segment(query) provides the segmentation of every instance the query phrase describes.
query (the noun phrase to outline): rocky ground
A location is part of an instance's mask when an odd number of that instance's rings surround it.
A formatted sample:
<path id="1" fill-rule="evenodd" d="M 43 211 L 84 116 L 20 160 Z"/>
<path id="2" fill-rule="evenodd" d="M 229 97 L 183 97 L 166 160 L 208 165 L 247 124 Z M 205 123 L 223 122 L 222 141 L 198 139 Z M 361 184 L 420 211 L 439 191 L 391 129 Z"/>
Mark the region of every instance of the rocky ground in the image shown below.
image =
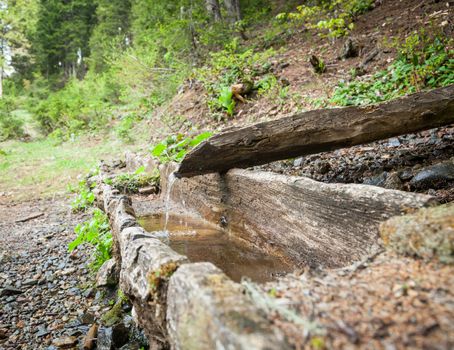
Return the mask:
<path id="1" fill-rule="evenodd" d="M 44 200 L 19 204 L 0 204 L 0 349 L 41 349 L 80 348 L 86 339 L 89 328 L 98 328 L 93 324 L 99 324 L 103 314 L 111 308 L 116 299 L 116 292 L 101 288 L 95 288 L 95 276 L 88 266 L 90 249 L 80 249 L 68 254 L 67 245 L 75 236 L 73 232 L 74 226 L 84 220 L 85 214 L 74 214 L 64 200 Z M 113 342 L 112 337 L 125 332 L 126 327 L 108 327 L 101 326 L 98 337 L 104 344 L 98 343 L 98 349 L 110 349 L 109 343 Z M 130 316 L 124 323 L 132 322 Z"/>
<path id="2" fill-rule="evenodd" d="M 283 307 L 293 312 L 292 314 L 275 312 L 270 314 L 270 318 L 275 325 L 283 330 L 296 349 L 350 349 L 354 348 L 367 349 L 452 349 L 454 345 L 454 290 L 453 267 L 397 256 L 389 252 L 383 252 L 374 258 L 344 269 L 321 272 L 307 271 L 303 273 L 290 275 L 277 282 L 270 283 L 261 289 L 263 299 L 268 299 L 271 295 L 278 310 Z"/>
<path id="3" fill-rule="evenodd" d="M 449 126 L 406 135 L 362 145 L 301 157 L 293 160 L 273 163 L 259 168 L 289 175 L 305 176 L 318 181 L 333 183 L 360 183 L 378 186 L 391 189 L 425 193 L 435 196 L 442 203 L 454 201 L 454 126 Z"/>

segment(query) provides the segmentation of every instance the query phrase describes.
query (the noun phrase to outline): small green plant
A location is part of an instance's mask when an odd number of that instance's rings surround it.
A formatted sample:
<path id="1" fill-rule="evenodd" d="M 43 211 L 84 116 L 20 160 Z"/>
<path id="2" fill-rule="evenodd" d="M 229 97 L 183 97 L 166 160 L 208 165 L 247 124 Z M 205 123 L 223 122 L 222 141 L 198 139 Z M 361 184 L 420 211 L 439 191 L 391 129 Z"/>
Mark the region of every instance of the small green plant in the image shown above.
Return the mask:
<path id="1" fill-rule="evenodd" d="M 259 95 L 263 95 L 269 91 L 275 88 L 278 84 L 277 78 L 272 74 L 268 74 L 264 76 L 255 84 L 255 88 L 256 88 Z"/>
<path id="2" fill-rule="evenodd" d="M 92 206 L 95 200 L 95 196 L 92 191 L 93 187 L 88 185 L 86 180 L 79 181 L 77 189 L 70 189 L 71 192 L 76 192 L 76 196 L 71 203 L 72 210 L 76 212 L 85 211 Z"/>
<path id="3" fill-rule="evenodd" d="M 74 230 L 77 236 L 68 246 L 68 251 L 71 252 L 82 244 L 87 244 L 95 248 L 90 266 L 95 271 L 99 270 L 103 263 L 111 258 L 112 236 L 110 231 L 109 222 L 106 214 L 105 214 L 99 209 L 94 209 L 92 213 L 92 218 L 85 222 L 76 226 Z"/>
<path id="4" fill-rule="evenodd" d="M 234 112 L 235 105 L 235 101 L 233 98 L 233 94 L 230 87 L 226 86 L 223 86 L 221 90 L 217 101 L 222 108 L 222 109 L 226 111 L 229 116 L 232 116 Z"/>
<path id="5" fill-rule="evenodd" d="M 203 141 L 212 136 L 212 132 L 204 132 L 192 138 L 186 137 L 182 134 L 171 135 L 159 143 L 151 149 L 151 154 L 158 159 L 162 164 L 167 163 L 171 161 L 179 162 L 183 159 L 187 152 L 196 146 Z"/>
<path id="6" fill-rule="evenodd" d="M 452 48 L 452 40 L 443 39 L 439 37 L 431 38 L 421 33 L 415 33 L 409 37 L 399 49 L 399 56 L 387 69 L 379 72 L 369 78 L 361 80 L 357 79 L 349 83 L 340 82 L 330 100 L 332 104 L 345 106 L 354 105 L 363 105 L 385 101 L 407 94 L 416 92 L 428 88 L 443 87 L 454 83 L 454 52 Z"/>
<path id="7" fill-rule="evenodd" d="M 121 174 L 112 179 L 105 180 L 115 188 L 121 192 L 130 194 L 137 193 L 140 188 L 147 186 L 154 186 L 157 193 L 159 189 L 159 181 L 160 177 L 159 170 L 155 169 L 151 174 L 146 174 L 144 165 L 133 173 L 129 173 Z"/>

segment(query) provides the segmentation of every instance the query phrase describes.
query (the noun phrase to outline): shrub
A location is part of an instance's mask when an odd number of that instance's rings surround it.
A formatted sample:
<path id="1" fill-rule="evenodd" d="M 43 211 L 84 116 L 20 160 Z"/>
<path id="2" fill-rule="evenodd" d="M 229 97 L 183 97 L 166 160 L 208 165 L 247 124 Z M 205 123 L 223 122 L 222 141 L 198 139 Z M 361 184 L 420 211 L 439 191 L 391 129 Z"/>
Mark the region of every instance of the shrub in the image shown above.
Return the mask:
<path id="1" fill-rule="evenodd" d="M 385 101 L 403 95 L 416 92 L 428 88 L 434 88 L 454 84 L 454 50 L 449 47 L 453 42 L 437 37 L 431 39 L 427 35 L 417 33 L 410 36 L 400 48 L 398 58 L 385 70 L 379 72 L 370 77 L 363 80 L 358 79 L 349 83 L 340 82 L 335 90 L 330 102 L 337 105 L 347 106 L 352 105 L 361 105 Z"/>
<path id="2" fill-rule="evenodd" d="M 95 200 L 95 196 L 92 191 L 92 187 L 88 185 L 85 180 L 81 180 L 78 184 L 78 188 L 71 192 L 76 192 L 76 195 L 71 204 L 72 210 L 76 212 L 85 211 L 92 207 Z"/>
<path id="3" fill-rule="evenodd" d="M 262 52 L 255 52 L 251 49 L 243 50 L 239 47 L 238 39 L 234 39 L 231 43 L 226 46 L 224 50 L 211 54 L 211 59 L 206 67 L 196 70 L 196 76 L 202 82 L 210 97 L 208 101 L 208 106 L 213 110 L 223 110 L 232 116 L 235 103 L 231 95 L 230 88 L 233 84 L 244 83 L 251 84 L 255 78 L 264 74 L 270 74 L 271 65 L 268 60 L 277 53 L 272 48 Z"/>
<path id="4" fill-rule="evenodd" d="M 71 80 L 60 90 L 56 92 L 51 92 L 47 98 L 40 101 L 33 111 L 36 119 L 44 133 L 48 134 L 59 128 L 67 133 L 76 133 L 81 130 L 94 129 L 104 127 L 109 117 L 110 106 L 116 99 L 115 87 L 110 84 L 108 76 L 102 75 L 89 74 L 82 82 L 76 79 Z"/>
<path id="5" fill-rule="evenodd" d="M 0 141 L 9 139 L 18 138 L 24 136 L 23 124 L 22 120 L 18 118 L 12 113 L 14 109 L 14 104 L 12 100 L 7 97 L 3 97 L 0 101 Z"/>
<path id="6" fill-rule="evenodd" d="M 354 27 L 353 22 L 357 16 L 371 9 L 374 2 L 373 0 L 342 0 L 326 1 L 321 0 L 309 2 L 297 7 L 297 12 L 285 13 L 281 13 L 276 18 L 281 21 L 291 21 L 304 24 L 307 28 L 319 30 L 319 35 L 334 38 L 338 38 L 347 35 Z"/>

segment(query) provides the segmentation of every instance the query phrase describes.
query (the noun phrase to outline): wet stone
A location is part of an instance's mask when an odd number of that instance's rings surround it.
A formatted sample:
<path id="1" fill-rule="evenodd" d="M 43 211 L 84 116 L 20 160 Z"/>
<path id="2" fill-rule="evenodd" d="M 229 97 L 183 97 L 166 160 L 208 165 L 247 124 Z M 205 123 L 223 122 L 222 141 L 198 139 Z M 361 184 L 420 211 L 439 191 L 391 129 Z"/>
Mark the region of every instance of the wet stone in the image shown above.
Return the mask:
<path id="1" fill-rule="evenodd" d="M 445 187 L 454 181 L 454 161 L 450 159 L 450 161 L 437 164 L 427 167 L 423 168 L 414 176 L 410 182 L 410 184 L 413 188 L 422 190 L 431 188 L 436 189 Z"/>
<path id="2" fill-rule="evenodd" d="M 10 286 L 5 286 L 0 292 L 0 297 L 5 296 L 15 295 L 23 293 L 23 291 L 17 288 Z"/>

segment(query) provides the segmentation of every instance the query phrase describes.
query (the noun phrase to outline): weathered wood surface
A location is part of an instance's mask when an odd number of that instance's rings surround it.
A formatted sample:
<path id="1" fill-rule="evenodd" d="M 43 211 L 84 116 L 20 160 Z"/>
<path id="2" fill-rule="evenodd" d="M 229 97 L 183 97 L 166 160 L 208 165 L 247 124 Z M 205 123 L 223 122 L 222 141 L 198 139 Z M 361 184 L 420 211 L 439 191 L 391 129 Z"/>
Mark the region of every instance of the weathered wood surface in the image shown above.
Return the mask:
<path id="1" fill-rule="evenodd" d="M 226 229 L 231 236 L 274 255 L 278 255 L 296 266 L 322 266 L 331 268 L 344 266 L 360 260 L 380 249 L 378 228 L 380 223 L 393 216 L 435 203 L 433 197 L 425 195 L 385 189 L 373 186 L 354 184 L 330 184 L 322 183 L 303 177 L 286 176 L 267 172 L 232 169 L 224 175 L 214 174 L 178 179 L 173 184 L 170 195 L 171 201 L 188 209 L 195 210 L 204 218 L 212 222 L 226 222 Z M 163 193 L 166 194 L 167 184 L 163 182 Z M 165 170 L 160 178 L 165 179 Z"/>
<path id="2" fill-rule="evenodd" d="M 215 348 L 224 349 L 246 349 L 263 350 L 271 348 L 276 349 L 288 349 L 289 347 L 282 334 L 270 323 L 266 315 L 254 305 L 250 297 L 244 294 L 244 288 L 231 280 L 220 270 L 210 263 L 201 263 L 191 264 L 186 257 L 175 252 L 171 248 L 137 225 L 128 197 L 120 195 L 106 184 L 98 193 L 103 197 L 104 206 L 111 222 L 113 240 L 117 248 L 116 263 L 121 264 L 120 287 L 133 304 L 132 314 L 135 320 L 143 329 L 150 343 L 150 348 L 158 350 L 169 349 L 169 344 L 175 349 L 191 349 L 210 350 Z M 209 333 L 200 330 L 209 328 Z"/>
<path id="3" fill-rule="evenodd" d="M 232 129 L 213 136 L 188 153 L 182 162 L 177 172 L 178 177 L 188 177 L 215 172 L 224 172 L 232 168 L 243 168 L 279 160 L 341 148 L 370 142 L 395 136 L 454 123 L 454 85 L 446 87 L 414 94 L 382 104 L 360 107 L 352 107 L 318 110 L 306 112 L 297 115 L 238 129 Z"/>
<path id="4" fill-rule="evenodd" d="M 243 286 L 230 280 L 222 271 L 210 263 L 194 263 L 181 266 L 170 278 L 168 290 L 167 326 L 171 347 L 176 350 L 193 349 L 201 350 L 224 349 L 249 350 L 269 350 L 274 349 L 285 350 L 291 348 L 286 342 L 283 336 L 267 319 L 263 312 L 256 307 L 253 300 L 245 294 Z"/>

